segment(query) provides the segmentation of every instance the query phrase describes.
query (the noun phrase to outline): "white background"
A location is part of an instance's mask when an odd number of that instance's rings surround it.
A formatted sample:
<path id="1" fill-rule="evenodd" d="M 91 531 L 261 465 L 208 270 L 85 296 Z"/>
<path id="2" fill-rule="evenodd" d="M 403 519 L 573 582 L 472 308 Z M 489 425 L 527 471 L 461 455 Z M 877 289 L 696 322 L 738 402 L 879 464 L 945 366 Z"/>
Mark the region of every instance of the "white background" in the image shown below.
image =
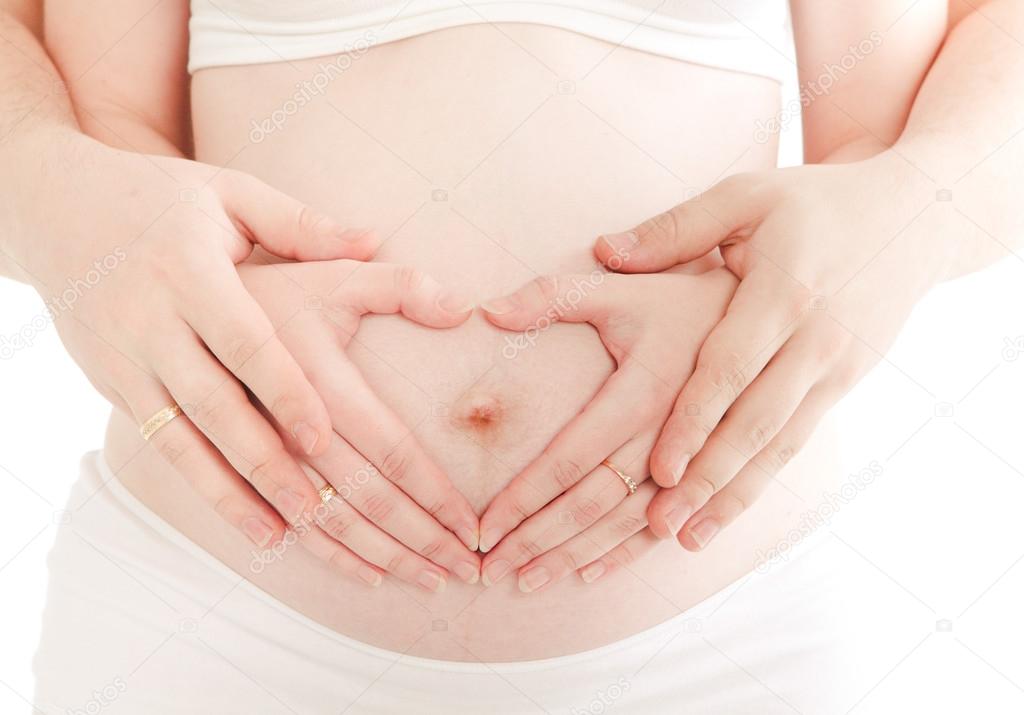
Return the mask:
<path id="1" fill-rule="evenodd" d="M 841 510 L 827 528 L 847 547 L 864 578 L 859 600 L 881 623 L 896 622 L 873 667 L 880 677 L 853 712 L 1024 713 L 1024 614 L 1024 439 L 1021 402 L 1024 380 L 1024 258 L 1010 257 L 989 270 L 938 288 L 919 307 L 889 355 L 837 408 L 843 435 L 842 464 L 845 473 L 857 473 L 876 460 L 883 473 Z M 100 446 L 108 409 L 64 352 L 52 325 L 43 327 L 30 346 L 0 364 L 0 713 L 28 712 L 33 689 L 31 663 L 46 586 L 46 559 L 69 487 L 77 475 L 80 454 Z M 10 336 L 42 316 L 42 304 L 28 288 L 0 279 L 0 336 Z"/>

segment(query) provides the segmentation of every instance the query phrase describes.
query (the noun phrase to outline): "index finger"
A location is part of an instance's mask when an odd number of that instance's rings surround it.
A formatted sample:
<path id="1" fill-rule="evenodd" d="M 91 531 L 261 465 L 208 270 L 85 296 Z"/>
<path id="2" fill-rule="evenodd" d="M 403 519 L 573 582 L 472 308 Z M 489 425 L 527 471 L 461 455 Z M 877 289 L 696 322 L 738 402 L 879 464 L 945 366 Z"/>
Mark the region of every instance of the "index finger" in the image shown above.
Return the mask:
<path id="1" fill-rule="evenodd" d="M 475 512 L 467 500 L 452 484 L 447 476 L 426 452 L 403 420 L 375 394 L 356 367 L 339 351 L 337 361 L 325 360 L 323 346 L 327 344 L 337 347 L 337 342 L 330 339 L 312 341 L 308 332 L 291 346 L 297 358 L 306 366 L 310 378 L 325 402 L 329 416 L 339 434 L 378 469 L 381 474 L 394 483 L 442 524 L 454 533 L 471 550 L 476 551 L 478 544 L 478 520 Z M 326 322 L 321 324 L 321 329 L 328 330 Z"/>
<path id="2" fill-rule="evenodd" d="M 151 436 L 149 443 L 166 462 L 207 502 L 216 513 L 245 535 L 259 548 L 266 548 L 283 537 L 285 525 L 280 516 L 261 494 L 236 471 L 190 420 L 186 414 L 164 426 Z M 174 402 L 166 391 L 153 385 L 145 397 L 138 396 L 130 400 L 136 421 L 140 423 L 155 412 L 158 406 Z"/>
<path id="3" fill-rule="evenodd" d="M 609 345 L 602 334 L 606 347 L 621 364 L 582 411 L 561 430 L 538 458 L 532 462 L 497 495 L 481 518 L 481 551 L 487 552 L 522 522 L 581 479 L 637 432 L 632 426 L 644 423 L 664 390 L 658 379 L 627 354 L 622 346 Z M 596 271 L 588 275 L 541 276 L 512 294 L 481 304 L 488 320 L 501 328 L 524 331 L 550 322 L 588 322 L 599 328 L 611 314 L 615 287 L 608 274 Z"/>
<path id="4" fill-rule="evenodd" d="M 579 415 L 569 422 L 536 459 L 532 462 L 495 497 L 481 519 L 480 551 L 488 551 L 518 525 L 578 482 L 637 433 L 642 425 L 649 424 L 651 412 L 657 409 L 658 392 L 664 392 L 659 380 L 645 370 L 628 362 L 626 367 L 616 371 Z"/>
<path id="5" fill-rule="evenodd" d="M 679 394 L 672 413 L 662 431 L 651 457 L 651 473 L 656 483 L 664 487 L 672 487 L 678 483 L 691 459 L 698 453 L 727 410 L 740 396 L 794 331 L 806 305 L 806 301 L 791 298 L 792 292 L 774 276 L 757 270 L 741 281 L 723 319 L 709 334 L 698 355 L 696 367 Z"/>
<path id="6" fill-rule="evenodd" d="M 453 534 L 412 501 L 410 497 L 385 478 L 343 439 L 335 435 L 330 447 L 323 457 L 311 459 L 312 464 L 321 475 L 332 475 L 327 481 L 335 487 L 340 498 L 349 503 L 371 523 L 420 556 L 454 572 L 467 583 L 474 583 L 479 575 L 479 558 Z"/>
<path id="7" fill-rule="evenodd" d="M 298 364 L 280 340 L 276 328 L 260 305 L 245 288 L 234 265 L 224 259 L 226 263 L 201 293 L 185 293 L 184 317 L 222 365 L 250 389 L 287 433 L 292 436 L 307 455 L 322 454 L 328 444 L 332 430 L 325 406 Z"/>
<path id="8" fill-rule="evenodd" d="M 361 316 L 368 313 L 381 314 L 392 314 L 401 313 L 404 317 L 429 327 L 448 328 L 461 324 L 469 318 L 474 305 L 468 296 L 446 288 L 436 280 L 421 270 L 406 265 L 379 263 L 364 263 L 358 265 L 331 293 L 331 300 Z"/>

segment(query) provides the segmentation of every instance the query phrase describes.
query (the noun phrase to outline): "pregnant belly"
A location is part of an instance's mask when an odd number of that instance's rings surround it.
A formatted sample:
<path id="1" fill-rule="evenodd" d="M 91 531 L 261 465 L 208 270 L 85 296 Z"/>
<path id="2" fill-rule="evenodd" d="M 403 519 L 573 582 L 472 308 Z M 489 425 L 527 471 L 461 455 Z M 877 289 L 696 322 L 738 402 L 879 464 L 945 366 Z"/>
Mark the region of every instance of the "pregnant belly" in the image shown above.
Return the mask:
<path id="1" fill-rule="evenodd" d="M 753 121 L 777 109 L 777 86 L 770 81 L 633 52 L 560 30 L 528 25 L 478 26 L 448 30 L 378 47 L 343 61 L 333 58 L 202 71 L 192 81 L 197 158 L 249 172 L 352 225 L 373 226 L 384 239 L 378 259 L 415 265 L 482 300 L 502 294 L 543 273 L 594 270 L 590 246 L 596 234 L 630 226 L 730 172 L 773 166 L 775 146 L 753 141 Z M 803 508 L 799 494 L 819 494 L 824 446 L 812 444 L 754 509 L 698 556 L 667 543 L 635 564 L 587 586 L 575 576 L 535 594 L 521 595 L 510 578 L 489 589 L 450 581 L 445 593 L 430 596 L 389 580 L 376 591 L 340 579 L 298 548 L 266 568 L 253 569 L 246 542 L 216 518 L 151 451 L 140 449 L 134 425 L 116 414 L 108 434 L 107 457 L 126 485 L 149 506 L 231 567 L 289 605 L 344 634 L 387 648 L 424 656 L 463 660 L 503 660 L 546 657 L 602 645 L 673 616 L 752 568 L 757 554 L 781 540 Z M 581 409 L 615 367 L 589 326 L 559 324 L 527 339 L 513 339 L 476 317 L 450 331 L 429 331 L 394 317 L 368 318 L 360 328 L 350 354 L 374 389 L 399 413 L 452 481 L 479 511 Z"/>

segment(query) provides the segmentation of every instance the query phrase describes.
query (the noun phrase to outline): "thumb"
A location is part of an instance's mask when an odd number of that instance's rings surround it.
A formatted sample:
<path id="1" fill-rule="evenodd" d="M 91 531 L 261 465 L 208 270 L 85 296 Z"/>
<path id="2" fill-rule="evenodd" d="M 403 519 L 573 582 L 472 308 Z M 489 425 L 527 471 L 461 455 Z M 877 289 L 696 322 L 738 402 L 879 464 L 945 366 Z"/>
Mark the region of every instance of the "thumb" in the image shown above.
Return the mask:
<path id="1" fill-rule="evenodd" d="M 596 271 L 589 275 L 561 275 L 541 276 L 526 284 L 514 293 L 482 303 L 481 307 L 489 321 L 501 328 L 517 331 L 524 331 L 534 328 L 541 328 L 558 321 L 596 323 L 608 315 L 609 308 L 608 283 L 617 278 L 601 271 Z"/>
<path id="2" fill-rule="evenodd" d="M 253 243 L 280 257 L 303 261 L 312 261 L 347 258 L 366 261 L 373 256 L 378 242 L 374 231 L 366 229 L 345 229 L 323 214 L 243 172 L 227 171 L 217 177 L 217 188 L 226 212 L 239 231 Z"/>
<path id="3" fill-rule="evenodd" d="M 705 255 L 729 238 L 746 231 L 762 213 L 764 200 L 754 200 L 753 175 L 738 174 L 726 178 L 703 193 L 672 208 L 625 232 L 602 235 L 596 242 L 594 250 L 596 257 L 609 269 L 622 272 L 658 272 Z"/>
<path id="4" fill-rule="evenodd" d="M 395 264 L 369 262 L 360 264 L 332 293 L 332 300 L 361 316 L 367 314 L 401 314 L 408 319 L 428 327 L 447 328 L 456 326 L 466 321 L 471 315 L 474 304 L 468 295 L 447 288 L 426 273 L 412 267 Z"/>

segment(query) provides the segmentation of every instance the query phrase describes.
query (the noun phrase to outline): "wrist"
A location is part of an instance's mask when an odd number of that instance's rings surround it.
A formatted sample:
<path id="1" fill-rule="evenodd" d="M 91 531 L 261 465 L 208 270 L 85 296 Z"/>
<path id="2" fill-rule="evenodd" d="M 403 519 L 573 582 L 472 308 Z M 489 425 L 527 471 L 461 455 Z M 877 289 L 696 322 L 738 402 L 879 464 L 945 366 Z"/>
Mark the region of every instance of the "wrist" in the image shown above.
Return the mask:
<path id="1" fill-rule="evenodd" d="M 887 150 L 888 146 L 880 140 L 870 135 L 864 135 L 833 148 L 830 152 L 816 161 L 807 163 L 824 164 L 845 164 L 867 160 L 880 154 Z"/>
<path id="2" fill-rule="evenodd" d="M 960 251 L 957 234 L 944 211 L 937 210 L 936 205 L 947 205 L 949 194 L 902 152 L 899 148 L 894 146 L 862 162 L 870 181 L 881 189 L 876 193 L 883 204 L 879 209 L 894 217 L 893 228 L 894 238 L 907 247 L 907 267 L 922 293 L 947 280 L 955 273 L 954 268 Z"/>
<path id="3" fill-rule="evenodd" d="M 34 285 L 44 278 L 38 274 L 53 253 L 62 247 L 49 245 L 62 238 L 57 229 L 61 216 L 73 203 L 68 192 L 82 191 L 83 182 L 77 180 L 80 170 L 95 161 L 96 153 L 103 147 L 72 126 L 49 124 L 45 126 L 27 127 L 0 145 L 0 191 L 4 204 L 0 240 L 5 274 Z"/>

